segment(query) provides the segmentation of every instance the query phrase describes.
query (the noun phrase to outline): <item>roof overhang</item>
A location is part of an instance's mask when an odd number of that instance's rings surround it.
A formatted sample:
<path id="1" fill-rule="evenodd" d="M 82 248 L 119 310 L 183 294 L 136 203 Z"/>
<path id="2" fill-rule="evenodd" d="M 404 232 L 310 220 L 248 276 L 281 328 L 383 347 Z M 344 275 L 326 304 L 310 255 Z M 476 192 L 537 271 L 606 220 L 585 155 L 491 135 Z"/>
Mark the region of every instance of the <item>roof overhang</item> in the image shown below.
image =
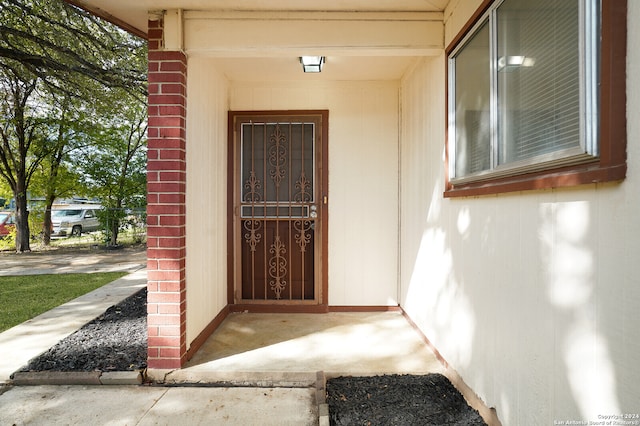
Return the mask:
<path id="1" fill-rule="evenodd" d="M 120 26 L 125 29 L 139 36 L 145 36 L 147 29 L 148 10 L 165 10 L 178 9 L 200 11 L 209 11 L 213 10 L 226 11 L 322 11 L 345 12 L 357 11 L 380 12 L 443 12 L 450 0 L 325 0 L 321 1 L 313 0 L 198 0 L 64 0 L 70 3 L 76 5 Z"/>
<path id="2" fill-rule="evenodd" d="M 146 38 L 148 19 L 162 15 L 165 23 L 165 49 L 185 51 L 189 57 L 202 56 L 213 58 L 216 67 L 231 80 L 280 80 L 287 81 L 313 78 L 319 80 L 398 80 L 419 57 L 439 55 L 444 49 L 444 9 L 450 0 L 327 0 L 322 2 L 307 0 L 178 0 L 64 0 L 111 22 L 136 35 Z M 304 75 L 298 61 L 301 55 L 321 55 L 327 57 L 327 63 L 322 72 L 312 77 Z"/>

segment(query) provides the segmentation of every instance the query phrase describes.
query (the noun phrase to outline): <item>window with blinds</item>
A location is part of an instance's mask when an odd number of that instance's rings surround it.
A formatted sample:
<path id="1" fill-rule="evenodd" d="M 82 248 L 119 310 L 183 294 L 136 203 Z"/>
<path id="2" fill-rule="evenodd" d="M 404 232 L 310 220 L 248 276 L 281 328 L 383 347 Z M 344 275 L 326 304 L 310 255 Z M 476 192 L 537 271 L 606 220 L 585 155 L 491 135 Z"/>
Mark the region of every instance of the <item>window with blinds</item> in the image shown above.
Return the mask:
<path id="1" fill-rule="evenodd" d="M 495 2 L 469 34 L 449 56 L 449 105 L 450 131 L 449 152 L 451 157 L 449 176 L 452 181 L 479 180 L 586 161 L 597 156 L 596 124 L 597 86 L 597 0 L 505 0 Z"/>

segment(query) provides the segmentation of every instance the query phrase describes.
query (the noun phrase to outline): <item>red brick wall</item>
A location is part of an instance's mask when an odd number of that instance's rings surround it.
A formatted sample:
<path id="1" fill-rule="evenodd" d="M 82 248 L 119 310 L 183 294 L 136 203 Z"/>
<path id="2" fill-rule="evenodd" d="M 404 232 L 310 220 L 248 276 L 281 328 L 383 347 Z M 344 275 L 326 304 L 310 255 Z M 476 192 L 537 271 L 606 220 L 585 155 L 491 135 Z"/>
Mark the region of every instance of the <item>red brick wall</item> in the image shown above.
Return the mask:
<path id="1" fill-rule="evenodd" d="M 148 226 L 147 250 L 148 296 L 148 367 L 156 369 L 172 369 L 181 367 L 186 354 L 186 287 L 185 278 L 186 234 L 185 222 L 186 158 L 186 58 L 183 52 L 162 50 L 163 28 L 162 21 L 149 21 L 148 128 L 147 202 Z"/>

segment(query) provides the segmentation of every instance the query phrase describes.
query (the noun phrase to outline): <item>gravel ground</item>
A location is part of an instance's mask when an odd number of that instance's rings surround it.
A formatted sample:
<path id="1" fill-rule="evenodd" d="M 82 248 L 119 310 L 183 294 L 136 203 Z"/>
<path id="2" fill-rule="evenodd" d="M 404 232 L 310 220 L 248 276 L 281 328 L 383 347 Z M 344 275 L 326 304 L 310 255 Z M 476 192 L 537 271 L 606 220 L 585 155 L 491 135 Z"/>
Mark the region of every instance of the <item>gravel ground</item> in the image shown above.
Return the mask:
<path id="1" fill-rule="evenodd" d="M 478 412 L 469 407 L 463 397 L 445 377 L 439 374 L 422 375 L 393 375 L 362 377 L 340 377 L 327 380 L 327 398 L 331 425 L 485 425 Z M 31 361 L 19 371 L 131 371 L 145 368 L 147 354 L 146 289 L 142 289 L 120 303 L 109 308 L 106 312 Z"/>
<path id="2" fill-rule="evenodd" d="M 145 368 L 147 357 L 146 289 L 143 289 L 120 303 L 107 309 L 104 314 L 95 319 L 39 356 L 33 359 L 19 371 L 132 371 Z"/>
<path id="3" fill-rule="evenodd" d="M 330 425 L 419 425 L 423 426 L 434 425 L 486 425 L 476 410 L 472 409 L 446 377 L 440 374 L 429 374 L 424 376 L 414 375 L 395 375 L 364 377 L 339 377 L 327 381 L 327 390 L 330 420 Z"/>

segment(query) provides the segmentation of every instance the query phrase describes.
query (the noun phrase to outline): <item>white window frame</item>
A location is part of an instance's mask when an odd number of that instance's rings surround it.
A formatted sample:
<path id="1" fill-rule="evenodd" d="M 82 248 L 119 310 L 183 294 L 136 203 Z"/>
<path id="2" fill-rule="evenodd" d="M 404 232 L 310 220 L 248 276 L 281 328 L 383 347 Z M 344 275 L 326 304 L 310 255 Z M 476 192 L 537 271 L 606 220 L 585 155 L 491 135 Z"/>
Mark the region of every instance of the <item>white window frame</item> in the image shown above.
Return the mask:
<path id="1" fill-rule="evenodd" d="M 498 164 L 498 111 L 497 78 L 498 69 L 496 24 L 498 7 L 508 0 L 495 1 L 448 55 L 448 115 L 449 119 L 448 138 L 448 180 L 454 185 L 541 171 L 566 166 L 596 161 L 599 155 L 598 126 L 599 101 L 598 97 L 599 65 L 599 0 L 580 0 L 580 21 L 579 34 L 580 58 L 579 62 L 580 96 L 579 100 L 580 122 L 580 135 L 579 146 L 504 164 Z M 489 22 L 490 42 L 489 54 L 491 67 L 490 98 L 491 131 L 490 166 L 488 170 L 467 174 L 463 176 L 456 176 L 456 105 L 455 101 L 456 57 L 477 32 L 487 21 Z"/>

